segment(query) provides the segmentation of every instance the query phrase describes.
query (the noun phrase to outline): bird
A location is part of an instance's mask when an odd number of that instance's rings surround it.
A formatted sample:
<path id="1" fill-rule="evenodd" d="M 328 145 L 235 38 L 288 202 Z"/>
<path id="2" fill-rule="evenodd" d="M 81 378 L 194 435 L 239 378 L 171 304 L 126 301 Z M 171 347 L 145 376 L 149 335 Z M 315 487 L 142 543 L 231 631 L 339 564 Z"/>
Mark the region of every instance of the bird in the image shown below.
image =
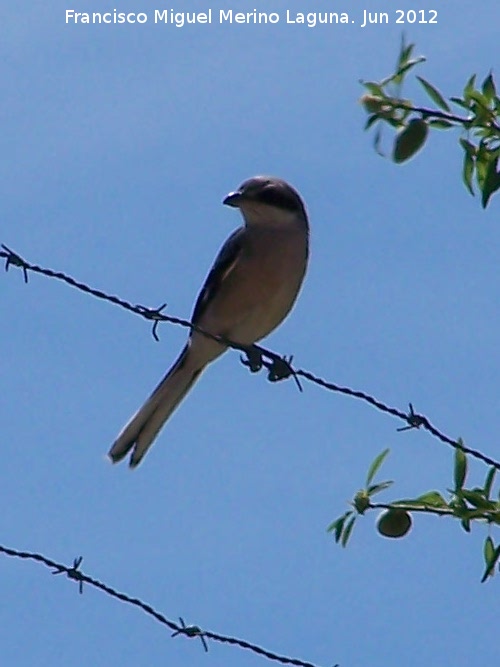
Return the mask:
<path id="1" fill-rule="evenodd" d="M 192 324 L 207 332 L 243 346 L 250 346 L 265 337 L 281 323 L 293 307 L 301 287 L 307 268 L 309 253 L 309 223 L 305 205 L 297 190 L 284 180 L 269 176 L 255 176 L 243 182 L 238 189 L 229 193 L 223 200 L 223 204 L 240 210 L 244 224 L 231 234 L 221 248 L 198 296 L 191 317 Z M 121 461 L 130 451 L 129 466 L 134 469 L 139 464 L 166 422 L 197 380 L 206 367 L 226 350 L 227 346 L 192 329 L 186 344 L 177 359 L 142 406 L 120 432 L 107 454 L 113 463 Z"/>

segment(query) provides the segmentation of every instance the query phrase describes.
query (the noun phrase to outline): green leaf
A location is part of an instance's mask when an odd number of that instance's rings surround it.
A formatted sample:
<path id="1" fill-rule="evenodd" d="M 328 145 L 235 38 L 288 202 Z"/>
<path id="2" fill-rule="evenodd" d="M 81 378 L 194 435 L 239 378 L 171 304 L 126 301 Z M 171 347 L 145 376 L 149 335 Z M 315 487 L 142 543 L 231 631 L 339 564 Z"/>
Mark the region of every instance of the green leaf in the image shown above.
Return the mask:
<path id="1" fill-rule="evenodd" d="M 464 443 L 460 437 L 458 440 L 459 447 L 455 451 L 455 466 L 454 470 L 455 490 L 457 491 L 461 489 L 466 478 L 467 472 L 467 459 L 462 447 Z"/>
<path id="2" fill-rule="evenodd" d="M 496 509 L 496 504 L 486 499 L 481 492 L 462 489 L 461 492 L 462 497 L 473 506 L 476 508 L 487 511 Z"/>
<path id="3" fill-rule="evenodd" d="M 460 517 L 468 511 L 467 505 L 464 500 L 461 496 L 461 491 L 458 491 L 450 501 L 449 504 L 450 509 L 452 509 L 456 517 Z"/>
<path id="4" fill-rule="evenodd" d="M 471 157 L 475 157 L 476 155 L 477 150 L 475 145 L 468 141 L 462 138 L 461 137 L 459 141 L 462 147 Z"/>
<path id="5" fill-rule="evenodd" d="M 386 122 L 397 130 L 398 130 L 405 126 L 405 124 L 401 119 L 395 118 L 385 118 Z"/>
<path id="6" fill-rule="evenodd" d="M 496 469 L 492 466 L 487 474 L 484 487 L 484 494 L 486 498 L 489 498 L 491 494 L 491 491 L 495 475 L 496 475 Z"/>
<path id="7" fill-rule="evenodd" d="M 403 35 L 396 65 L 396 72 L 382 81 L 382 85 L 386 85 L 392 83 L 399 85 L 403 82 L 404 76 L 412 67 L 421 62 L 425 61 L 425 57 L 421 56 L 416 58 L 410 59 L 415 45 L 413 44 L 406 44 L 405 39 Z"/>
<path id="8" fill-rule="evenodd" d="M 472 181 L 474 173 L 474 169 L 475 165 L 474 160 L 470 153 L 466 151 L 464 154 L 464 157 L 462 173 L 462 179 L 467 188 L 472 196 L 475 196 L 474 189 L 473 191 Z"/>
<path id="9" fill-rule="evenodd" d="M 450 112 L 450 108 L 440 91 L 427 81 L 418 75 L 417 78 L 430 98 L 438 107 L 447 112 Z"/>
<path id="10" fill-rule="evenodd" d="M 496 90 L 495 85 L 491 71 L 484 81 L 482 85 L 482 93 L 489 103 L 490 102 L 494 101 L 496 97 Z"/>
<path id="11" fill-rule="evenodd" d="M 365 485 L 368 487 L 371 483 L 373 481 L 374 477 L 380 468 L 383 462 L 389 453 L 391 449 L 387 448 L 377 456 L 371 464 L 368 470 Z"/>
<path id="12" fill-rule="evenodd" d="M 381 144 L 382 136 L 381 127 L 379 126 L 376 130 L 374 138 L 374 148 L 378 155 L 382 156 L 380 157 L 385 157 L 385 155 L 382 150 L 381 148 Z"/>
<path id="13" fill-rule="evenodd" d="M 469 99 L 473 100 L 474 101 L 483 109 L 488 110 L 488 100 L 480 91 L 476 90 L 472 90 L 469 95 Z"/>
<path id="14" fill-rule="evenodd" d="M 352 514 L 352 510 L 348 510 L 342 515 L 331 523 L 327 528 L 327 532 L 332 532 L 337 529 L 336 528 L 338 524 L 342 522 Z"/>
<path id="15" fill-rule="evenodd" d="M 448 121 L 440 119 L 433 119 L 428 121 L 429 126 L 430 126 L 437 129 L 448 129 L 454 127 L 454 124 Z"/>
<path id="16" fill-rule="evenodd" d="M 465 500 L 461 497 L 462 491 L 459 491 L 457 495 L 451 500 L 449 504 L 449 508 L 453 511 L 453 515 L 460 519 L 466 519 L 477 518 L 478 514 L 478 510 L 471 510 L 466 503 Z M 479 515 L 482 515 L 482 512 L 479 512 Z"/>
<path id="17" fill-rule="evenodd" d="M 478 128 L 482 130 L 488 129 L 489 130 L 488 126 L 491 120 L 492 112 L 483 105 L 475 101 L 472 101 L 470 110 L 473 114 L 471 118 L 467 120 L 466 127 L 467 125 L 467 129 Z"/>
<path id="18" fill-rule="evenodd" d="M 493 557 L 494 557 L 495 547 L 492 539 L 489 535 L 485 540 L 483 551 L 486 565 L 490 564 Z"/>
<path id="19" fill-rule="evenodd" d="M 338 543 L 340 539 L 345 521 L 347 516 L 343 516 L 338 522 L 336 527 L 335 528 L 335 539 L 336 543 Z"/>
<path id="20" fill-rule="evenodd" d="M 403 33 L 401 40 L 401 44 L 396 65 L 396 71 L 398 71 L 407 61 L 410 57 L 413 51 L 415 44 L 410 43 L 407 46 L 405 36 Z"/>
<path id="21" fill-rule="evenodd" d="M 343 517 L 340 518 L 335 520 L 327 527 L 326 532 L 331 532 L 335 531 L 339 522 L 340 522 Z"/>
<path id="22" fill-rule="evenodd" d="M 412 498 L 410 499 L 401 499 L 396 501 L 392 501 L 391 506 L 396 507 L 407 509 L 416 508 L 421 509 L 425 508 L 425 502 L 423 502 L 418 498 Z"/>
<path id="23" fill-rule="evenodd" d="M 408 124 L 397 136 L 394 144 L 393 153 L 393 161 L 398 164 L 407 161 L 417 153 L 423 146 L 426 140 L 428 133 L 428 124 L 421 118 L 414 118 Z"/>
<path id="24" fill-rule="evenodd" d="M 498 157 L 497 157 L 489 163 L 484 180 L 482 188 L 482 207 L 486 208 L 491 197 L 500 187 L 500 174 L 497 170 L 498 161 Z"/>
<path id="25" fill-rule="evenodd" d="M 465 102 L 468 102 L 470 99 L 470 94 L 475 90 L 474 86 L 475 86 L 476 75 L 475 74 L 470 77 L 470 78 L 464 88 L 463 93 Z"/>
<path id="26" fill-rule="evenodd" d="M 404 64 L 410 57 L 416 44 L 412 43 L 406 45 L 405 37 L 403 33 L 402 37 L 399 57 L 398 58 L 398 62 L 397 66 L 398 68 Z"/>
<path id="27" fill-rule="evenodd" d="M 492 539 L 488 536 L 485 541 L 484 550 L 484 555 L 486 564 L 486 568 L 480 583 L 484 583 L 489 577 L 493 575 L 495 567 L 500 557 L 500 545 L 495 548 Z"/>
<path id="28" fill-rule="evenodd" d="M 380 83 L 360 80 L 361 85 L 362 85 L 373 95 L 384 98 L 387 97 Z"/>
<path id="29" fill-rule="evenodd" d="M 486 145 L 482 139 L 476 151 L 476 158 L 475 162 L 476 172 L 476 180 L 480 189 L 482 190 L 486 177 L 490 162 L 490 154 L 488 149 Z"/>
<path id="30" fill-rule="evenodd" d="M 350 537 L 357 517 L 353 516 L 348 521 L 342 536 L 341 544 L 345 548 Z"/>
<path id="31" fill-rule="evenodd" d="M 463 98 L 453 97 L 449 97 L 450 101 L 459 106 L 463 108 L 469 110 L 470 106 Z"/>
<path id="32" fill-rule="evenodd" d="M 340 539 L 345 522 L 347 518 L 354 513 L 350 510 L 330 524 L 327 529 L 327 532 L 333 532 L 335 540 L 338 543 Z"/>
<path id="33" fill-rule="evenodd" d="M 370 115 L 367 120 L 364 129 L 365 131 L 369 129 L 377 120 L 381 120 L 379 114 L 374 114 Z"/>
<path id="34" fill-rule="evenodd" d="M 440 493 L 436 491 L 430 491 L 414 499 L 420 504 L 432 507 L 439 508 L 443 508 L 448 507 L 448 504 Z"/>
<path id="35" fill-rule="evenodd" d="M 420 62 L 425 62 L 426 58 L 424 56 L 420 56 L 414 59 L 409 60 L 402 66 L 398 70 L 395 77 L 394 76 L 394 81 L 397 82 L 412 68 L 416 65 L 422 63 Z"/>
<path id="36" fill-rule="evenodd" d="M 470 533 L 471 530 L 470 525 L 470 519 L 468 518 L 463 518 L 461 521 L 462 528 L 463 528 L 465 532 Z"/>
<path id="37" fill-rule="evenodd" d="M 487 125 L 476 125 L 474 131 L 475 137 L 479 137 L 484 140 L 487 144 L 490 150 L 494 152 L 498 147 L 500 139 L 500 136 L 495 129 Z M 473 126 L 471 122 L 471 129 Z"/>
<path id="38" fill-rule="evenodd" d="M 404 499 L 405 498 L 394 501 L 391 502 L 391 506 L 398 507 L 406 508 L 407 507 L 411 509 L 412 507 L 416 507 L 421 508 L 422 504 L 416 499 L 412 498 Z"/>
<path id="39" fill-rule="evenodd" d="M 370 497 L 389 488 L 394 483 L 392 480 L 388 480 L 377 484 L 371 485 L 366 489 L 367 493 Z"/>

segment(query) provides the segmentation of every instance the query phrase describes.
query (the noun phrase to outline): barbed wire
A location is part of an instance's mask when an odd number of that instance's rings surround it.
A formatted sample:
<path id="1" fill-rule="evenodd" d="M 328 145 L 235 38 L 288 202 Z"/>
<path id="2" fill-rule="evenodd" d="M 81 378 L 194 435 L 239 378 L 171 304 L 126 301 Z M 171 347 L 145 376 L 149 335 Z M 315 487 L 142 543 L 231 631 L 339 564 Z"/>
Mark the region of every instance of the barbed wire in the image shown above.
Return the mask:
<path id="1" fill-rule="evenodd" d="M 80 568 L 82 561 L 82 557 L 75 558 L 71 567 L 54 561 L 41 554 L 32 552 L 22 551 L 0 545 L 0 553 L 13 557 L 26 560 L 32 560 L 40 563 L 49 568 L 53 568 L 52 575 L 66 574 L 68 578 L 77 582 L 79 586 L 79 593 L 83 594 L 83 585 L 87 584 L 122 602 L 135 606 L 162 624 L 174 631 L 171 636 L 185 635 L 190 638 L 197 637 L 201 639 L 204 649 L 208 651 L 207 639 L 236 646 L 251 651 L 268 659 L 286 665 L 293 665 L 297 667 L 318 667 L 312 663 L 280 655 L 249 642 L 233 637 L 221 635 L 210 631 L 202 630 L 199 626 L 193 625 L 187 626 L 182 618 L 179 618 L 180 625 L 171 621 L 150 605 L 115 589 L 108 585 L 82 572 Z"/>
<path id="2" fill-rule="evenodd" d="M 161 312 L 166 307 L 166 303 L 155 309 L 138 304 L 133 304 L 121 298 L 96 289 L 64 273 L 29 263 L 18 254 L 5 245 L 1 244 L 0 258 L 6 258 L 5 268 L 6 272 L 12 265 L 22 269 L 25 283 L 28 283 L 28 271 L 59 280 L 86 293 L 114 304 L 153 322 L 152 335 L 158 341 L 157 329 L 159 322 L 166 322 L 194 330 L 222 344 L 242 352 L 246 355 L 246 359 L 241 358 L 242 363 L 248 367 L 251 372 L 256 372 L 265 367 L 268 372 L 268 378 L 271 382 L 293 377 L 301 392 L 300 377 L 328 390 L 359 399 L 386 413 L 405 421 L 406 426 L 396 429 L 400 431 L 423 428 L 443 443 L 462 451 L 500 471 L 500 463 L 476 449 L 468 447 L 462 442 L 451 438 L 439 430 L 423 415 L 416 413 L 411 402 L 407 413 L 389 406 L 369 394 L 330 382 L 304 369 L 297 369 L 292 366 L 293 356 L 285 357 L 259 345 L 244 346 L 225 337 L 212 334 L 185 319 L 167 315 Z"/>

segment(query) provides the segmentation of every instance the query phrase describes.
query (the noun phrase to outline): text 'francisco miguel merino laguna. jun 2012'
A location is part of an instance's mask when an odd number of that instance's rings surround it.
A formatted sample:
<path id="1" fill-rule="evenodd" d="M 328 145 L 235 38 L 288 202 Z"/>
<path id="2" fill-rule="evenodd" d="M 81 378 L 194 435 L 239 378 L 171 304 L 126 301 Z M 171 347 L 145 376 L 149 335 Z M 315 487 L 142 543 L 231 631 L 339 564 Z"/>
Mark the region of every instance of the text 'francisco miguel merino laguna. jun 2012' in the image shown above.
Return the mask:
<path id="1" fill-rule="evenodd" d="M 157 9 L 146 12 L 122 12 L 115 9 L 102 12 L 79 12 L 73 9 L 65 9 L 65 24 L 72 24 L 161 24 L 178 28 L 191 25 L 210 25 L 214 24 L 237 25 L 267 25 L 285 24 L 302 25 L 312 28 L 322 25 L 356 24 L 363 28 L 369 24 L 384 24 L 393 23 L 404 24 L 421 23 L 437 24 L 437 10 L 394 10 L 390 12 L 377 12 L 358 9 L 356 14 L 344 12 L 301 12 L 286 10 L 279 12 L 260 12 L 255 9 L 249 12 L 241 12 L 230 9 L 218 9 L 208 8 L 202 12 L 180 12 L 173 9 Z"/>

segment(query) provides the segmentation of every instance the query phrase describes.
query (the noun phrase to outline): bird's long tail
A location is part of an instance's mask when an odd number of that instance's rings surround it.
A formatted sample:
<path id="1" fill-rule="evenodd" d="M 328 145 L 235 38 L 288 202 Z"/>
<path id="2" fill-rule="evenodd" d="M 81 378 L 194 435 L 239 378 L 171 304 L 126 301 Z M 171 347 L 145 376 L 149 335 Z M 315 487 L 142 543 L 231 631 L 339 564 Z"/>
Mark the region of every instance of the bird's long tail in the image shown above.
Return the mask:
<path id="1" fill-rule="evenodd" d="M 160 430 L 198 378 L 205 366 L 192 368 L 192 363 L 190 363 L 189 344 L 187 344 L 172 367 L 164 377 L 144 404 L 123 429 L 113 444 L 108 454 L 113 463 L 120 461 L 132 450 L 129 464 L 131 468 L 136 467 L 140 462 L 153 442 Z"/>

